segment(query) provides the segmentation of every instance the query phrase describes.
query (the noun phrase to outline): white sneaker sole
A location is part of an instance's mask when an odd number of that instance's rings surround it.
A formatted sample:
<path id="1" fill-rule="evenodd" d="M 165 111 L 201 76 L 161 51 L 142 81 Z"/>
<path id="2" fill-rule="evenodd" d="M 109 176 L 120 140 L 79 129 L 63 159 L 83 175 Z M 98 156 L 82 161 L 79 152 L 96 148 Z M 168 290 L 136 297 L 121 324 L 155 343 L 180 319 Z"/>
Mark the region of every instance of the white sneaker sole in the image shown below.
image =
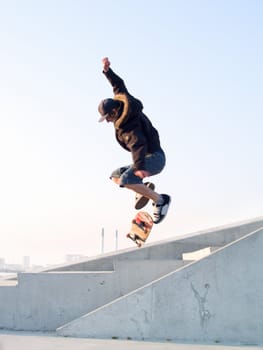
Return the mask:
<path id="1" fill-rule="evenodd" d="M 171 197 L 167 195 L 162 195 L 165 196 L 166 200 L 168 200 L 168 202 L 163 205 L 161 209 L 160 216 L 158 219 L 155 219 L 155 215 L 153 213 L 153 221 L 155 224 L 159 224 L 166 216 L 171 202 Z"/>

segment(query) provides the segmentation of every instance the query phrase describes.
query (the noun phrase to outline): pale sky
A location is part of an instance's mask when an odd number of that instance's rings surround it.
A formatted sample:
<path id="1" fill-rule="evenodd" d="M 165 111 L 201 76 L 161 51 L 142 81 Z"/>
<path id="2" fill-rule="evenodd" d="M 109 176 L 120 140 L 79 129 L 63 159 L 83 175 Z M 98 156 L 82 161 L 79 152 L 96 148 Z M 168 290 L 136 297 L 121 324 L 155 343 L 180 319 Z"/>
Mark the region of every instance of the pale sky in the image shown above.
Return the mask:
<path id="1" fill-rule="evenodd" d="M 133 243 L 125 238 L 134 214 L 134 194 L 128 190 L 119 188 L 109 180 L 111 170 L 131 162 L 130 154 L 121 149 L 115 140 L 112 124 L 98 123 L 97 105 L 102 98 L 112 97 L 112 90 L 102 73 L 101 59 L 108 55 L 113 70 L 123 78 L 130 92 L 142 100 L 145 112 L 159 132 L 167 158 L 166 169 L 160 174 L 151 178 L 160 193 L 169 193 L 172 197 L 172 203 L 167 217 L 163 223 L 154 226 L 149 243 L 201 230 L 263 216 L 263 170 L 262 161 L 263 139 L 263 109 L 262 105 L 263 87 L 263 47 L 263 2 L 259 0 L 167 0 L 162 1 L 76 0 L 0 0 L 0 249 L 0 257 L 5 258 L 7 263 L 21 263 L 23 255 L 30 255 L 32 264 L 61 263 L 66 254 L 98 255 L 101 249 L 101 229 L 105 230 L 105 251 L 115 250 L 115 230 L 119 233 L 119 249 L 133 247 Z M 152 213 L 151 204 L 145 209 Z"/>

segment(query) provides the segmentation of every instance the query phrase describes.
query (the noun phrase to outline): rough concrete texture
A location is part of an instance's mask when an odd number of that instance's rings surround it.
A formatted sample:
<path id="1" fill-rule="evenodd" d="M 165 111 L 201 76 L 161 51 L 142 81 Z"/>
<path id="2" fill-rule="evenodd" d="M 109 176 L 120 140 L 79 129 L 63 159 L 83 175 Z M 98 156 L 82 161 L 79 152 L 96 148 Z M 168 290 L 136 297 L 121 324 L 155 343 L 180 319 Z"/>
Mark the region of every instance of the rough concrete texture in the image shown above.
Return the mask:
<path id="1" fill-rule="evenodd" d="M 54 331 L 59 328 L 58 333 L 62 335 L 87 336 L 103 338 L 111 337 L 141 339 L 187 340 L 191 342 L 196 340 L 217 342 L 226 341 L 258 343 L 262 337 L 262 324 L 259 318 L 261 303 L 262 278 L 260 272 L 262 261 L 259 251 L 261 242 L 259 239 L 255 248 L 251 243 L 258 234 L 252 232 L 263 227 L 263 217 L 244 222 L 195 233 L 151 244 L 139 249 L 128 249 L 87 259 L 74 264 L 68 264 L 38 273 L 19 273 L 17 285 L 8 281 L 0 287 L 0 328 L 15 330 L 40 331 Z M 186 260 L 188 252 L 191 260 Z M 200 256 L 202 250 L 207 253 Z M 191 261 L 202 258 L 198 261 Z"/>
<path id="2" fill-rule="evenodd" d="M 16 287 L 12 286 L 0 286 L 0 328 L 17 330 L 50 331 L 54 330 L 58 327 L 86 313 L 134 290 L 167 273 L 183 265 L 183 261 L 171 260 L 165 260 L 156 262 L 156 260 L 136 261 L 129 262 L 125 260 L 122 264 L 116 261 L 114 271 L 75 271 L 40 273 L 27 273 L 19 274 L 18 283 Z"/>
<path id="3" fill-rule="evenodd" d="M 64 326 L 58 330 L 58 334 L 82 337 L 110 338 L 115 337 L 121 338 L 161 340 L 209 342 L 216 342 L 220 343 L 240 341 L 242 343 L 258 344 L 263 342 L 263 319 L 262 315 L 263 305 L 263 278 L 262 271 L 263 228 L 252 233 L 200 260 L 147 285 Z"/>

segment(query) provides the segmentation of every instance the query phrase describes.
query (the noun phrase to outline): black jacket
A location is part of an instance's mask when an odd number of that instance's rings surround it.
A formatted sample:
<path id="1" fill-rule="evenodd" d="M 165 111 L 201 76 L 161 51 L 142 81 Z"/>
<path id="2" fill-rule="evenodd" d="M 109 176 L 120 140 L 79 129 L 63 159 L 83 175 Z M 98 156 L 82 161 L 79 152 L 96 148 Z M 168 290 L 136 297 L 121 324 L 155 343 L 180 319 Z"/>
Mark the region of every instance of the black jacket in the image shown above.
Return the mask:
<path id="1" fill-rule="evenodd" d="M 142 102 L 129 94 L 124 82 L 121 78 L 114 73 L 111 68 L 107 72 L 103 72 L 112 86 L 114 94 L 114 99 L 123 102 L 123 109 L 121 114 L 117 120 L 114 123 L 116 139 L 123 148 L 132 153 L 133 163 L 134 170 L 145 170 L 144 161 L 146 155 L 151 154 L 157 151 L 162 151 L 160 144 L 160 141 L 158 133 L 146 115 L 142 112 L 143 108 Z"/>

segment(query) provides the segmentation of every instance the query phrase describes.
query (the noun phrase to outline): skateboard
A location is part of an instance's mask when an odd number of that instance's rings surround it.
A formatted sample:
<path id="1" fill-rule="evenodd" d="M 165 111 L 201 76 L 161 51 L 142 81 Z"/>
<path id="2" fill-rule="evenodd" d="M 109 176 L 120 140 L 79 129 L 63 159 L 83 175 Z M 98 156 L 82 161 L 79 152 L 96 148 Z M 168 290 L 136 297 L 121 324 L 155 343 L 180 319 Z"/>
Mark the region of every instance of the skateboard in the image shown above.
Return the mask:
<path id="1" fill-rule="evenodd" d="M 153 219 L 147 212 L 141 211 L 137 213 L 135 217 L 132 221 L 130 232 L 125 236 L 135 242 L 138 247 L 141 247 L 146 241 L 151 231 L 153 224 Z"/>

